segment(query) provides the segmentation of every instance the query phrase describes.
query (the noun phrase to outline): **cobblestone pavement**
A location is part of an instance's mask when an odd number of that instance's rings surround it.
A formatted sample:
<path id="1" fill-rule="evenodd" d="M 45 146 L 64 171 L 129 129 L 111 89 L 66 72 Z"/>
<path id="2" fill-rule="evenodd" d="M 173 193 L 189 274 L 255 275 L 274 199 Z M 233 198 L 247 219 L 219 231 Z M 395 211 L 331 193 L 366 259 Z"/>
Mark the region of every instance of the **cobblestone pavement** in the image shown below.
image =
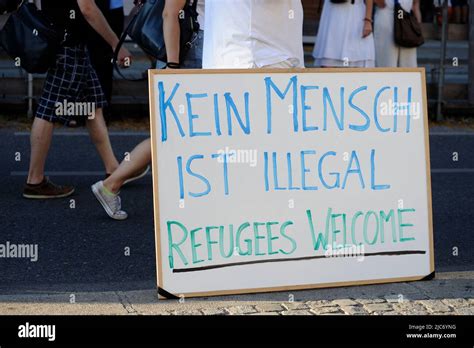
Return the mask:
<path id="1" fill-rule="evenodd" d="M 474 272 L 451 272 L 449 273 L 439 273 L 434 280 L 425 281 L 311 290 L 200 298 L 158 301 L 154 290 L 115 292 L 49 293 L 38 294 L 4 295 L 0 296 L 0 315 L 92 314 L 131 315 L 417 315 L 422 314 L 445 315 L 474 315 Z"/>

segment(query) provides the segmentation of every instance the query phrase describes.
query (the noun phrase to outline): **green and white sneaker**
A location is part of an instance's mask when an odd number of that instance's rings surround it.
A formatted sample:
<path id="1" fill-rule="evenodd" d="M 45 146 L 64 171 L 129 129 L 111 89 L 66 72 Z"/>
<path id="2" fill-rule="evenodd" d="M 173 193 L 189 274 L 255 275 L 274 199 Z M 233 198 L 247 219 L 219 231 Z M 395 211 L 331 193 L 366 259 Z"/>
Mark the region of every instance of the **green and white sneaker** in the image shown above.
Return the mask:
<path id="1" fill-rule="evenodd" d="M 104 181 L 100 181 L 91 186 L 91 189 L 95 196 L 102 206 L 106 212 L 112 219 L 119 220 L 123 220 L 127 219 L 128 215 L 125 211 L 121 210 L 121 200 L 119 195 L 111 192 L 104 187 L 103 182 Z"/>

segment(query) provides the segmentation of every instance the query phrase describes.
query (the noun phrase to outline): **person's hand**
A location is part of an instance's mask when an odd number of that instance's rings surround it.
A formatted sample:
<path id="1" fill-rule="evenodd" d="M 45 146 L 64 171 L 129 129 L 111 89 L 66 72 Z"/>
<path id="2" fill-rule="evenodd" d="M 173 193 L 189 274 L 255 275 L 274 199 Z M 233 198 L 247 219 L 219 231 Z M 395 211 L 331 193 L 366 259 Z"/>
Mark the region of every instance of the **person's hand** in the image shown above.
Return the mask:
<path id="1" fill-rule="evenodd" d="M 132 63 L 132 56 L 130 52 L 124 47 L 122 47 L 119 52 L 117 60 L 118 63 L 121 67 L 126 68 L 130 67 Z"/>
<path id="2" fill-rule="evenodd" d="M 375 3 L 377 7 L 381 8 L 385 8 L 386 6 L 385 0 L 374 0 Z"/>
<path id="3" fill-rule="evenodd" d="M 366 20 L 364 20 L 363 33 L 362 37 L 364 38 L 368 36 L 372 33 L 372 23 L 370 21 Z"/>

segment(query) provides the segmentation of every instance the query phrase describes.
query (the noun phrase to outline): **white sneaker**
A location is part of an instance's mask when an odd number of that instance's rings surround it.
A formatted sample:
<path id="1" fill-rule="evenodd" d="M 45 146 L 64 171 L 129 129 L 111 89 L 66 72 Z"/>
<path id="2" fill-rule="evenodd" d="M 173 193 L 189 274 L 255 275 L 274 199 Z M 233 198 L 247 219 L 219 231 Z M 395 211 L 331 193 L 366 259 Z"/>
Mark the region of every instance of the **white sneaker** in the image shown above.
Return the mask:
<path id="1" fill-rule="evenodd" d="M 106 192 L 102 181 L 100 181 L 91 186 L 91 189 L 97 199 L 103 207 L 106 212 L 112 219 L 119 220 L 123 220 L 127 219 L 128 215 L 126 212 L 121 210 L 121 200 L 119 194 L 113 195 Z"/>

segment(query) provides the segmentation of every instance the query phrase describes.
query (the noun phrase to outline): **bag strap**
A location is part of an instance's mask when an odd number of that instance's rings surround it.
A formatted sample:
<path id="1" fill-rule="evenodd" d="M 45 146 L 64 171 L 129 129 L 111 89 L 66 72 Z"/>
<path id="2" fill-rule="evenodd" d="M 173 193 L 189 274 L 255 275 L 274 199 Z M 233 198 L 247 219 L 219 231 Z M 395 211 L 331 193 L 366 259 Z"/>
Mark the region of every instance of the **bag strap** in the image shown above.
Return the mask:
<path id="1" fill-rule="evenodd" d="M 118 65 L 118 55 L 125 41 L 127 36 L 127 32 L 124 32 L 120 38 L 119 42 L 116 47 L 114 52 L 113 59 L 113 64 L 114 68 L 119 75 L 124 79 L 130 81 L 141 81 L 146 80 L 145 78 L 133 79 L 127 77 L 122 73 L 121 69 Z"/>
<path id="2" fill-rule="evenodd" d="M 130 81 L 144 81 L 148 79 L 143 77 L 142 78 L 134 79 L 129 78 L 124 75 L 118 65 L 118 57 L 120 50 L 125 42 L 128 35 L 129 30 L 134 24 L 143 5 L 141 1 L 137 6 L 138 8 L 133 17 L 130 21 L 126 28 L 123 32 L 121 36 L 113 54 L 113 58 L 112 61 L 114 68 L 119 75 L 121 77 L 125 80 Z"/>
<path id="3" fill-rule="evenodd" d="M 192 6 L 190 3 L 191 0 L 187 0 L 186 2 L 188 7 L 190 8 L 193 16 L 192 20 L 195 21 L 196 25 L 193 29 L 194 32 L 199 32 L 197 31 L 202 30 L 205 28 L 200 28 L 199 22 L 198 19 L 199 15 L 197 9 L 197 5 L 199 0 L 193 0 Z"/>

